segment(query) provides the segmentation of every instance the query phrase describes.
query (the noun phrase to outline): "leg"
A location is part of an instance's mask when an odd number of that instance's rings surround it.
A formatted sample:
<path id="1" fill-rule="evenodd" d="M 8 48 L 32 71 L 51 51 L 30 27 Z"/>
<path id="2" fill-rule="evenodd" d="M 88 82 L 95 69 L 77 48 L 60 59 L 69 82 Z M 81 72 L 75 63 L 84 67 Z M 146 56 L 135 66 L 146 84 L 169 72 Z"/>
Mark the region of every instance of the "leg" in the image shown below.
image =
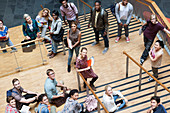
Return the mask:
<path id="1" fill-rule="evenodd" d="M 156 78 L 158 78 L 158 68 L 156 68 L 152 67 L 153 76 Z"/>
<path id="2" fill-rule="evenodd" d="M 52 41 L 52 49 L 53 53 L 57 53 L 57 51 L 59 43 L 56 43 L 53 39 Z"/>
<path id="3" fill-rule="evenodd" d="M 47 36 L 46 35 L 47 27 L 42 27 L 41 36 L 42 37 L 50 41 L 52 41 L 50 40 L 52 39 Z"/>
<path id="4" fill-rule="evenodd" d="M 86 86 L 85 81 L 83 87 L 86 88 Z M 84 79 L 87 81 L 87 78 Z"/>
<path id="5" fill-rule="evenodd" d="M 104 35 L 105 29 L 101 31 L 100 31 L 102 38 L 103 36 L 105 46 L 107 48 L 109 48 L 109 40 L 107 36 L 108 35 L 102 36 Z"/>
<path id="6" fill-rule="evenodd" d="M 11 40 L 10 41 L 10 37 L 7 42 L 8 47 L 9 46 L 13 46 L 13 44 Z M 13 50 L 18 50 L 14 47 L 10 48 Z"/>
<path id="7" fill-rule="evenodd" d="M 69 24 L 69 28 L 71 28 L 71 26 L 72 20 L 67 20 L 68 24 Z"/>
<path id="8" fill-rule="evenodd" d="M 92 28 L 94 29 L 95 37 L 96 42 L 99 42 L 99 31 L 96 30 L 96 28 Z"/>
<path id="9" fill-rule="evenodd" d="M 124 101 L 122 102 L 121 103 L 121 104 L 118 108 L 118 110 L 124 107 L 126 104 L 125 100 L 124 99 L 120 101 Z"/>
<path id="10" fill-rule="evenodd" d="M 34 97 L 38 95 L 34 94 L 27 94 L 23 96 L 25 97 L 25 99 L 33 98 Z M 29 106 L 30 103 L 23 103 L 21 104 L 24 105 Z M 34 102 L 30 102 L 33 103 L 37 102 L 37 100 L 36 100 L 32 101 Z"/>
<path id="11" fill-rule="evenodd" d="M 122 26 L 118 24 L 118 37 L 121 37 L 122 30 Z"/>
<path id="12" fill-rule="evenodd" d="M 124 26 L 125 32 L 125 36 L 128 37 L 129 36 L 129 32 L 128 25 L 126 26 Z"/>
<path id="13" fill-rule="evenodd" d="M 5 48 L 6 46 L 6 42 L 0 42 L 0 44 L 1 48 Z M 6 53 L 7 51 L 8 50 L 3 50 L 3 53 Z"/>
<path id="14" fill-rule="evenodd" d="M 72 58 L 73 54 L 73 50 L 75 49 L 69 49 L 69 53 L 68 60 L 68 65 L 72 64 L 71 63 Z"/>
<path id="15" fill-rule="evenodd" d="M 94 84 L 94 83 L 98 78 L 98 76 L 93 78 L 92 79 L 90 82 L 90 84 Z"/>
<path id="16" fill-rule="evenodd" d="M 80 47 L 75 47 L 76 59 L 78 57 L 79 53 L 79 51 Z"/>

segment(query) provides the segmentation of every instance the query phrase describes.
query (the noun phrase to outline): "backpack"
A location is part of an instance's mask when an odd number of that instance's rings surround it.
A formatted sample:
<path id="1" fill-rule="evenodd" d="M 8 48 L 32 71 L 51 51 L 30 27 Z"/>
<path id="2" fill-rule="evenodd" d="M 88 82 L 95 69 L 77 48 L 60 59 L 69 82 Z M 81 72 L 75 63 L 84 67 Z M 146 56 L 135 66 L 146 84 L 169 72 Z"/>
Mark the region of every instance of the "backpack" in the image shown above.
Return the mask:
<path id="1" fill-rule="evenodd" d="M 86 110 L 90 112 L 96 110 L 97 110 L 97 99 L 95 99 L 94 95 L 92 95 L 88 96 L 85 100 Z"/>
<path id="2" fill-rule="evenodd" d="M 11 91 L 14 89 L 11 89 L 6 92 L 6 97 L 12 96 L 12 93 L 14 93 L 18 94 L 19 93 L 15 91 Z M 7 100 L 6 99 L 6 101 L 7 101 Z"/>
<path id="3" fill-rule="evenodd" d="M 113 15 L 115 16 L 115 10 L 117 3 L 116 2 L 110 6 L 110 9 Z M 119 11 L 120 9 L 120 4 L 119 6 Z M 119 4 L 119 3 L 118 2 L 118 4 Z"/>

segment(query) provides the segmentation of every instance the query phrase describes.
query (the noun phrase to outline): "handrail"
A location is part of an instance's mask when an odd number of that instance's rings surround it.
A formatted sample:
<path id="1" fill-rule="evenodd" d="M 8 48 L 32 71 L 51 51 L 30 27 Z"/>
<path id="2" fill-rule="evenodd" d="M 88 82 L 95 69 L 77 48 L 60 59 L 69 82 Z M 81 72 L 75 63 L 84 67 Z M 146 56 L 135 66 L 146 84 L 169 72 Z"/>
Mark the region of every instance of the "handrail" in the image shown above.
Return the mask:
<path id="1" fill-rule="evenodd" d="M 93 94 L 97 100 L 103 108 L 106 113 L 110 113 L 108 111 L 98 97 L 92 89 L 84 78 L 82 74 L 79 72 L 78 73 L 81 77 L 90 90 Z"/>
<path id="2" fill-rule="evenodd" d="M 81 2 L 87 6 L 92 9 L 92 7 L 88 4 L 82 0 L 80 0 Z"/>
<path id="3" fill-rule="evenodd" d="M 129 55 L 124 51 L 123 50 L 123 54 L 124 54 L 129 58 L 137 65 L 143 70 L 150 76 L 158 83 L 165 89 L 170 93 L 170 90 L 158 80 L 151 74 L 143 67 L 137 62 Z"/>

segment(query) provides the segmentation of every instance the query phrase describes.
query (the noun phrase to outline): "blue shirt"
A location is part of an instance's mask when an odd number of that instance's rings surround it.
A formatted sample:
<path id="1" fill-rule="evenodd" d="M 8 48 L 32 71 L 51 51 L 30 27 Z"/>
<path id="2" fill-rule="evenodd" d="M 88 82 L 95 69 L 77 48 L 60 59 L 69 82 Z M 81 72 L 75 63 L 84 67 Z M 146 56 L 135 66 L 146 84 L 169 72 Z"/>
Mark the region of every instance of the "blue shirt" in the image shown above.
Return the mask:
<path id="1" fill-rule="evenodd" d="M 161 104 L 159 104 L 157 108 L 153 109 L 153 113 L 167 113 L 163 105 Z"/>
<path id="2" fill-rule="evenodd" d="M 41 103 L 38 105 L 38 113 L 49 113 L 48 107 L 49 106 Z M 40 110 L 41 110 L 41 111 L 40 112 Z"/>
<path id="3" fill-rule="evenodd" d="M 8 29 L 5 25 L 4 27 L 6 28 L 2 31 L 0 31 L 0 37 L 6 36 L 7 34 Z"/>

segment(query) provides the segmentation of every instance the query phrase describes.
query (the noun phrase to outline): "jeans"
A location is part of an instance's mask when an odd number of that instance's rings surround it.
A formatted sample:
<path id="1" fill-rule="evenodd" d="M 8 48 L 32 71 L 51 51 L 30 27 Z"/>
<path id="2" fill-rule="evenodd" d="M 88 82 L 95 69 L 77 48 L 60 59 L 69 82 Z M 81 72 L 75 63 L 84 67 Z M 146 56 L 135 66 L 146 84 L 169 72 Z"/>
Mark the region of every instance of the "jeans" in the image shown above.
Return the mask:
<path id="1" fill-rule="evenodd" d="M 158 78 L 158 68 L 156 68 L 152 67 L 153 76 L 156 78 Z"/>
<path id="2" fill-rule="evenodd" d="M 72 58 L 73 54 L 74 49 L 75 50 L 76 56 L 77 58 L 79 54 L 79 51 L 80 47 L 76 47 L 72 49 L 69 49 L 69 54 L 68 61 L 68 65 L 72 64 L 71 63 Z"/>
<path id="3" fill-rule="evenodd" d="M 9 37 L 8 40 L 4 41 L 0 41 L 0 44 L 1 48 L 5 48 L 7 46 L 5 45 L 12 46 L 13 46 L 13 44 L 11 40 L 10 39 Z M 13 50 L 16 50 L 16 48 L 14 47 L 10 48 Z M 3 53 L 6 53 L 7 51 L 8 50 L 3 50 Z"/>
<path id="4" fill-rule="evenodd" d="M 119 22 L 118 25 L 118 37 L 121 37 L 122 30 L 122 26 L 119 25 Z M 126 26 L 124 26 L 125 32 L 125 36 L 128 37 L 129 36 L 128 25 Z M 125 22 L 128 20 L 121 20 L 121 21 L 123 25 L 127 23 Z"/>
<path id="5" fill-rule="evenodd" d="M 119 110 L 124 107 L 126 103 L 125 100 L 121 100 L 124 102 L 122 103 L 121 104 L 118 108 L 118 110 Z M 114 101 L 116 102 L 116 99 L 120 97 L 117 95 L 112 96 L 114 97 Z"/>
<path id="6" fill-rule="evenodd" d="M 93 28 L 95 33 L 95 38 L 96 42 L 99 42 L 99 33 L 100 33 L 104 40 L 105 47 L 107 47 L 108 49 L 109 45 L 109 40 L 106 34 L 104 37 L 103 35 L 105 31 L 105 29 L 98 31 L 97 32 L 96 28 Z"/>
<path id="7" fill-rule="evenodd" d="M 57 53 L 57 49 L 58 49 L 59 42 L 54 42 L 56 41 L 52 40 L 52 51 L 53 53 Z"/>
<path id="8" fill-rule="evenodd" d="M 51 41 L 51 38 L 47 36 L 46 37 L 46 33 L 48 26 L 46 27 L 40 27 L 41 33 L 41 37 L 42 37 L 50 41 Z"/>
<path id="9" fill-rule="evenodd" d="M 69 24 L 69 28 L 71 28 L 71 23 L 74 21 L 76 21 L 76 17 L 74 20 L 67 20 L 68 24 Z M 80 29 L 81 28 L 80 23 L 77 23 L 77 28 Z"/>
<path id="10" fill-rule="evenodd" d="M 142 59 L 146 60 L 149 54 L 150 48 L 152 45 L 154 40 L 151 40 L 144 36 L 144 42 L 145 50 L 144 50 L 142 55 L 141 58 Z"/>

